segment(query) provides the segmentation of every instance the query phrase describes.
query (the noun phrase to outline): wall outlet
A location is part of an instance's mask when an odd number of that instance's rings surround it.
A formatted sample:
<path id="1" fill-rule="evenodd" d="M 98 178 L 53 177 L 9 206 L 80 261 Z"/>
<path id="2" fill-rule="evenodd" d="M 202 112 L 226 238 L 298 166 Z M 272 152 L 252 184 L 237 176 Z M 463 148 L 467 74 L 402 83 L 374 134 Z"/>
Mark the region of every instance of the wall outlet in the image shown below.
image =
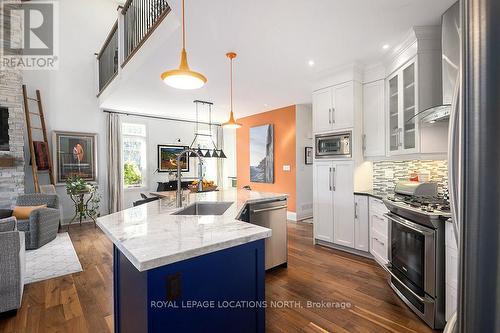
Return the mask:
<path id="1" fill-rule="evenodd" d="M 283 165 L 283 171 L 290 171 L 291 169 L 290 165 Z"/>
<path id="2" fill-rule="evenodd" d="M 385 178 L 394 178 L 394 171 L 390 169 L 386 169 L 385 172 Z"/>

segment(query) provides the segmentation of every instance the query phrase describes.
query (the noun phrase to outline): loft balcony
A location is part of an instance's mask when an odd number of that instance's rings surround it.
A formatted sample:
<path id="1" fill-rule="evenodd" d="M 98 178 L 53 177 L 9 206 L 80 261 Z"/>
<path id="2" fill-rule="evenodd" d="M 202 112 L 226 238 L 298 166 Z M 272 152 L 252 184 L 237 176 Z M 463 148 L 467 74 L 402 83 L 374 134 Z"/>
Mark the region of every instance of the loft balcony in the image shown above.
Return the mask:
<path id="1" fill-rule="evenodd" d="M 96 54 L 97 68 L 97 96 L 100 97 L 104 92 L 122 72 L 126 66 L 162 23 L 171 11 L 171 8 L 166 0 L 127 0 L 125 4 L 119 7 L 117 13 L 118 17 L 103 45 L 100 51 Z"/>

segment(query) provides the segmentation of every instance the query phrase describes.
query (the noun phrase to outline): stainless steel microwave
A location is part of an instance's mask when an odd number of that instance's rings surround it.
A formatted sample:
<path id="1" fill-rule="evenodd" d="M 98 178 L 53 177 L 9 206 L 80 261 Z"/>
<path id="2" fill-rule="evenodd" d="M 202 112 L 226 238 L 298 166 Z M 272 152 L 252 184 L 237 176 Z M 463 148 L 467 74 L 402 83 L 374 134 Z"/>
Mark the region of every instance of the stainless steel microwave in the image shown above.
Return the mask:
<path id="1" fill-rule="evenodd" d="M 344 132 L 340 133 L 321 134 L 315 136 L 315 158 L 348 158 L 352 157 L 352 149 L 351 151 L 352 142 L 351 138 L 352 136 L 352 132 Z"/>

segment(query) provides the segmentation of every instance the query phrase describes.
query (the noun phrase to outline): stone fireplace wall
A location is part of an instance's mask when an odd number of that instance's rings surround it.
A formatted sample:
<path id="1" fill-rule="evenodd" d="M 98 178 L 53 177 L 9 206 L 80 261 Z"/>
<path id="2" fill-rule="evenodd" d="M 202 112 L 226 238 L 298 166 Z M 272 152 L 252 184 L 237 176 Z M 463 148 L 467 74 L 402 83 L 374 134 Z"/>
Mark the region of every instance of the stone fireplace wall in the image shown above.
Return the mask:
<path id="1" fill-rule="evenodd" d="M 0 106 L 5 107 L 9 109 L 9 141 L 10 151 L 4 151 L 0 152 L 0 158 L 13 157 L 15 160 L 13 167 L 0 167 L 0 208 L 10 208 L 15 202 L 18 195 L 24 193 L 24 134 L 25 122 L 22 101 L 22 91 L 21 87 L 23 83 L 22 74 L 20 70 L 6 70 L 0 69 Z M 5 31 L 10 26 L 14 37 L 21 43 L 21 22 L 19 17 L 4 17 L 4 14 L 0 8 L 0 14 L 3 18 L 1 29 Z M 3 48 L 5 44 L 0 33 L 0 46 Z"/>

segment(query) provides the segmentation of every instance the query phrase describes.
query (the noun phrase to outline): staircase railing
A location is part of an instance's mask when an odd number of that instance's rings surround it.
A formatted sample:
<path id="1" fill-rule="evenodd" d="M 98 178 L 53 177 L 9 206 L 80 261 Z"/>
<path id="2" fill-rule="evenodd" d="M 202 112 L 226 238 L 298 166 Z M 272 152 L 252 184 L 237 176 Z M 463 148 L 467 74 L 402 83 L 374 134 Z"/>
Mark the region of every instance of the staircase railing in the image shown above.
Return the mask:
<path id="1" fill-rule="evenodd" d="M 100 93 L 111 82 L 118 72 L 119 55 L 118 44 L 118 20 L 114 25 L 105 42 L 103 46 L 97 56 L 98 66 L 98 87 Z"/>
<path id="2" fill-rule="evenodd" d="M 170 7 L 166 0 L 128 0 L 122 9 L 122 13 L 124 17 L 124 60 L 122 67 L 127 63 L 134 54 L 144 43 L 156 28 L 170 11 Z"/>
<path id="3" fill-rule="evenodd" d="M 118 74 L 121 68 L 125 66 L 156 29 L 171 10 L 166 0 L 127 0 L 123 7 L 119 8 L 118 19 L 111 30 L 105 42 L 97 56 L 98 70 L 98 97 L 113 80 Z"/>

